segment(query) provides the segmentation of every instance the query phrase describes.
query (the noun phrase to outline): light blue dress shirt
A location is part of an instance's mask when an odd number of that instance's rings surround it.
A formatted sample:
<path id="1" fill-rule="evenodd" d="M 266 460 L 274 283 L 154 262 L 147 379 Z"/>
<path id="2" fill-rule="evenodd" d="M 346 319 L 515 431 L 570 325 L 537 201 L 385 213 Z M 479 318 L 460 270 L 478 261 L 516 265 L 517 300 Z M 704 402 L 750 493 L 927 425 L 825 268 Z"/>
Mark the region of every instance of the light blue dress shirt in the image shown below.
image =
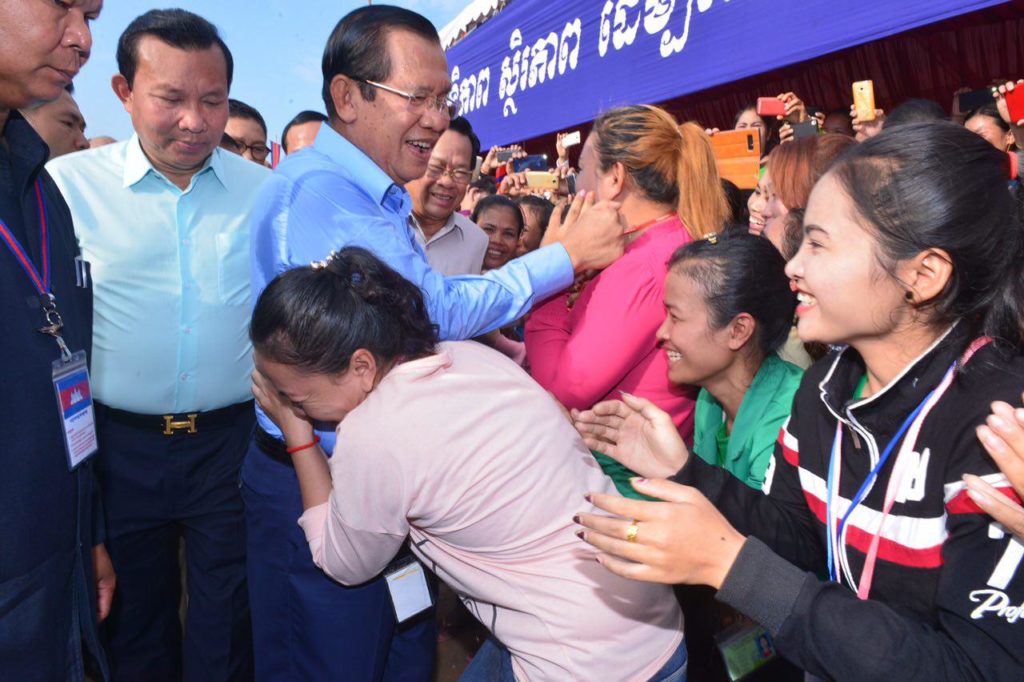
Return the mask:
<path id="1" fill-rule="evenodd" d="M 84 259 L 90 262 L 94 288 L 93 392 L 96 400 L 111 407 L 143 414 L 162 414 L 212 410 L 251 399 L 251 346 L 247 336 L 251 308 L 249 270 L 249 210 L 270 170 L 218 148 L 183 191 L 151 166 L 136 135 L 126 142 L 63 156 L 46 165 L 70 208 Z"/>
<path id="2" fill-rule="evenodd" d="M 422 289 L 431 319 L 439 326 L 441 339 L 467 339 L 516 321 L 537 302 L 570 286 L 574 276 L 571 260 L 562 245 L 552 245 L 528 254 L 482 276 L 446 277 L 431 269 L 408 221 L 412 205 L 408 192 L 396 185 L 372 160 L 333 129 L 324 124 L 311 147 L 285 159 L 264 186 L 252 212 L 253 239 L 252 284 L 254 300 L 275 276 L 292 268 L 311 264 L 346 246 L 363 246 Z M 318 431 L 326 452 L 333 451 L 334 431 Z M 280 435 L 278 429 L 260 412 L 259 424 L 271 434 Z"/>

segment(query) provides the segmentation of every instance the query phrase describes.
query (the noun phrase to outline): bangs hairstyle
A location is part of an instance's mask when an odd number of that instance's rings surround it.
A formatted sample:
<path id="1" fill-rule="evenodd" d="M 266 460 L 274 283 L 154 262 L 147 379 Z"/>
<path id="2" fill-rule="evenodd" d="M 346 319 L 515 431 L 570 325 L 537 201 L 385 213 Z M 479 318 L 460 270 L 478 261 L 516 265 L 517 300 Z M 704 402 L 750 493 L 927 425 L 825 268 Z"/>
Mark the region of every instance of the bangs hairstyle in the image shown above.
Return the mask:
<path id="1" fill-rule="evenodd" d="M 931 322 L 942 327 L 961 319 L 1002 346 L 1021 351 L 1024 296 L 1024 233 L 1016 209 L 1016 201 L 1008 189 L 1009 157 L 979 136 L 952 122 L 908 124 L 887 130 L 847 151 L 829 172 L 877 240 L 876 255 L 883 269 L 891 275 L 898 264 L 930 248 L 943 250 L 952 261 L 952 274 L 941 294 L 917 307 L 931 311 Z"/>
<path id="2" fill-rule="evenodd" d="M 716 236 L 714 240 L 700 239 L 683 246 L 675 252 L 669 262 L 669 271 L 689 278 L 697 285 L 709 313 L 709 324 L 715 329 L 721 329 L 742 313 L 748 313 L 756 322 L 753 340 L 760 353 L 765 356 L 775 353 L 786 341 L 793 323 L 797 301 L 785 271 L 786 261 L 774 246 L 766 239 L 739 231 L 729 231 Z"/>
<path id="3" fill-rule="evenodd" d="M 521 235 L 524 227 L 524 218 L 520 206 L 512 200 L 503 195 L 493 194 L 480 199 L 475 206 L 471 216 L 471 221 L 478 224 L 479 217 L 484 211 L 498 208 L 510 211 L 513 215 L 518 227 L 518 234 Z"/>
<path id="4" fill-rule="evenodd" d="M 593 124 L 594 149 L 601 172 L 608 172 L 615 163 L 622 163 L 629 178 L 641 194 L 655 202 L 674 206 L 692 236 L 697 238 L 720 229 L 729 214 L 729 208 L 719 177 L 710 140 L 700 127 L 692 123 L 678 124 L 669 113 L 656 106 L 638 105 L 612 109 L 599 116 Z"/>
<path id="5" fill-rule="evenodd" d="M 431 323 L 422 294 L 418 288 L 365 249 L 349 246 L 331 257 L 324 267 L 301 267 L 286 272 L 275 278 L 261 294 L 256 304 L 250 326 L 250 336 L 255 350 L 272 360 L 310 374 L 337 375 L 347 370 L 353 353 L 361 348 L 369 351 L 382 364 L 414 359 L 434 353 L 438 337 L 437 327 Z"/>

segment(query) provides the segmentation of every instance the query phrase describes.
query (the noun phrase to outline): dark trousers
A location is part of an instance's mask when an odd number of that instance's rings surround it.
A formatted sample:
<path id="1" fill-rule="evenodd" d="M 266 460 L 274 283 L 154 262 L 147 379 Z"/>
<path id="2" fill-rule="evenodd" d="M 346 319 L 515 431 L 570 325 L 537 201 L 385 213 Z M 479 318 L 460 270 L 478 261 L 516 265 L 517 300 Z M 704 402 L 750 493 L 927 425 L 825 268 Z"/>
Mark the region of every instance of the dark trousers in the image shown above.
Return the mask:
<path id="1" fill-rule="evenodd" d="M 112 679 L 134 682 L 165 681 L 212 682 L 253 678 L 251 630 L 245 571 L 245 516 L 239 487 L 240 467 L 254 427 L 254 413 L 243 410 L 229 425 L 166 436 L 156 429 L 146 430 L 105 419 L 101 411 L 98 415 L 98 435 L 102 448 L 96 463 L 107 517 L 107 545 L 117 576 L 117 588 L 111 614 L 106 624 Z M 184 642 L 179 617 L 181 582 L 179 542 L 184 537 L 188 593 Z"/>
<path id="2" fill-rule="evenodd" d="M 380 577 L 360 586 L 345 587 L 327 577 L 313 562 L 305 536 L 297 521 L 303 511 L 295 469 L 267 456 L 255 443 L 251 446 L 243 469 L 243 493 L 246 505 L 248 542 L 248 572 L 253 625 L 256 677 L 261 682 L 334 680 L 360 682 L 429 682 L 432 678 L 437 634 L 433 608 L 402 625 L 397 625 L 385 581 Z"/>

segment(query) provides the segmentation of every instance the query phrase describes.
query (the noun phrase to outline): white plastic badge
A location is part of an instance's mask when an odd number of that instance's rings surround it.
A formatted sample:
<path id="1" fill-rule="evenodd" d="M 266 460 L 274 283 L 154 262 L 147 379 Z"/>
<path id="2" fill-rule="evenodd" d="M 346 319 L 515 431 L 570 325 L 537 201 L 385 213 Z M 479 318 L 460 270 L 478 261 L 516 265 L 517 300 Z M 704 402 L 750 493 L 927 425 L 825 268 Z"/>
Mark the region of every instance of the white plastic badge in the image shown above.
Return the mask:
<path id="1" fill-rule="evenodd" d="M 53 363 L 52 376 L 65 442 L 69 465 L 72 470 L 96 452 L 98 448 L 94 411 L 85 352 L 80 350 L 72 355 L 70 361 L 58 360 Z"/>
<path id="2" fill-rule="evenodd" d="M 428 609 L 433 603 L 428 587 L 424 570 L 422 566 L 416 559 L 410 558 L 384 574 L 387 582 L 397 621 L 400 623 Z"/>

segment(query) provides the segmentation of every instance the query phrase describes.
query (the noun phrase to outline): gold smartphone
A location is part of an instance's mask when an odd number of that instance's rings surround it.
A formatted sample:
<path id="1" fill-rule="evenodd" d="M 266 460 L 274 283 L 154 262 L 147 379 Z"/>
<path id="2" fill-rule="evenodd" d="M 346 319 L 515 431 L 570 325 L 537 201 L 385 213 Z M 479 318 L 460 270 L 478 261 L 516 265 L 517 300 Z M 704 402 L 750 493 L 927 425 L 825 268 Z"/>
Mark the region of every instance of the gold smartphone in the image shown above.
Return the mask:
<path id="1" fill-rule="evenodd" d="M 527 171 L 525 175 L 528 187 L 538 189 L 557 190 L 559 186 L 559 180 L 558 176 L 550 172 L 532 171 Z"/>
<path id="2" fill-rule="evenodd" d="M 862 122 L 875 120 L 875 114 L 876 108 L 872 80 L 865 80 L 852 83 L 853 100 L 858 119 Z"/>

